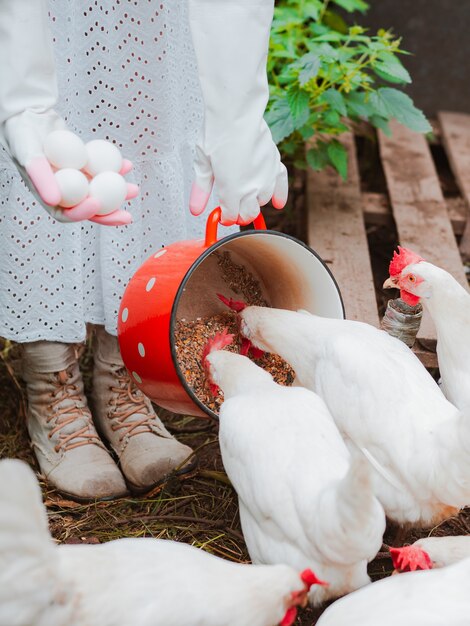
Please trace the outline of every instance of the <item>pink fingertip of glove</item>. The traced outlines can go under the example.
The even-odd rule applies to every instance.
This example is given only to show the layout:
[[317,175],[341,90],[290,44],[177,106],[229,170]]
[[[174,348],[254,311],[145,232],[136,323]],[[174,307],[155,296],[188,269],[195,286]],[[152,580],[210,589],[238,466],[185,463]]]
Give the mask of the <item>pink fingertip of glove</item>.
[[197,185],[197,183],[193,183],[191,190],[189,205],[191,214],[197,216],[201,214],[205,209],[211,193],[204,190]]
[[255,217],[247,219],[241,219],[243,218],[239,217],[236,223],[237,225],[242,226],[246,226],[252,223],[257,216],[255,216]]
[[76,206],[69,209],[63,209],[63,212],[66,217],[72,221],[76,222],[84,220],[88,220],[97,214],[101,207],[100,203],[96,198],[88,197]]
[[287,170],[281,162],[281,168],[279,173],[276,178],[275,186],[273,191],[272,204],[274,208],[278,209],[282,209],[286,205],[288,197],[288,175]]
[[140,191],[139,186],[135,184],[131,183],[127,183],[127,191],[126,200],[129,200],[134,198],[138,196]]
[[89,220],[93,222],[101,225],[110,226],[121,226],[130,224],[133,220],[131,215],[128,211],[122,210],[117,210],[105,215],[95,216]]
[[50,163],[46,158],[41,156],[42,157],[36,157],[27,164],[25,169],[38,193],[44,203],[50,206],[57,206],[61,200],[61,194],[53,173]]
[[237,224],[237,221],[231,220],[225,220],[222,218],[221,217],[220,224],[223,226],[228,227],[233,226]]
[[126,159],[123,159],[121,168],[119,172],[119,174],[123,176],[128,173],[133,169],[133,164],[130,160]]
[[287,192],[285,195],[281,196],[273,196],[272,200],[272,204],[274,208],[280,210],[284,208],[287,202]]

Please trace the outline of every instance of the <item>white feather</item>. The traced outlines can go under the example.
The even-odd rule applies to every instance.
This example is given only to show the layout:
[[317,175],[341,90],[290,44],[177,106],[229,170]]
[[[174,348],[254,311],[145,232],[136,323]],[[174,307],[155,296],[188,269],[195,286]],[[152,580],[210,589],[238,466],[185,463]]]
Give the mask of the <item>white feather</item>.
[[285,565],[258,567],[228,562],[185,544],[149,538],[123,539],[99,545],[55,545],[50,536],[40,490],[32,470],[21,461],[3,460],[0,464],[0,626],[145,626],[274,626],[281,621],[291,600],[291,594],[305,589],[298,572]]
[[470,558],[443,569],[411,572],[393,576],[375,583],[336,602],[326,610],[317,622],[317,626],[344,626],[348,624],[360,626],[455,626],[468,626],[470,622],[470,596],[469,591],[470,569]]
[[220,350],[208,356],[212,378],[222,389],[226,399],[221,408],[219,437],[224,467],[239,496],[241,521],[244,535],[252,561],[260,563],[286,562],[298,569],[309,567],[321,578],[329,582],[329,588],[314,587],[310,597],[317,604],[329,597],[336,597],[369,582],[366,566],[380,548],[385,525],[383,510],[374,496],[367,461],[360,455],[351,463],[348,451],[323,401],[315,394],[303,388],[283,387],[274,383],[269,375],[245,357]]
[[52,540],[48,528],[48,523],[40,492],[35,476],[27,465],[17,460],[7,459],[0,462],[0,626],[68,626],[73,623],[74,607],[74,591],[69,587],[67,577],[61,570],[57,547]]
[[420,300],[432,317],[437,331],[437,353],[442,383],[442,390],[451,402],[470,417],[470,293],[459,284],[452,275],[441,268],[427,262],[421,262],[405,267],[401,274],[412,273],[422,281],[417,281],[417,291],[426,295]]
[[421,539],[412,544],[423,549],[429,556],[433,563],[433,567],[438,568],[453,564],[470,557],[470,535],[465,536],[431,537]]

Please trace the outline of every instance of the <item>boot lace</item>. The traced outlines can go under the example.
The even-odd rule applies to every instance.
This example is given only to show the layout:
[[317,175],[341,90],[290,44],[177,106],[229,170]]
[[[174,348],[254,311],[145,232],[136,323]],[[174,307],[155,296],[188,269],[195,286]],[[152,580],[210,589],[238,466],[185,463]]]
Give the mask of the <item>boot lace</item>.
[[[136,386],[130,378],[125,368],[118,368],[115,373],[116,386],[111,386],[110,390],[116,394],[115,403],[115,408],[109,416],[113,421],[111,428],[115,431],[123,430],[119,437],[120,441],[127,437],[131,437],[138,434],[149,432],[154,432],[155,426],[159,426],[155,419],[155,415],[149,403],[146,399],[144,395]],[[138,415],[142,416],[137,419],[127,421],[129,417]]]
[[[53,400],[50,404],[51,415],[46,419],[47,423],[55,421],[56,425],[48,434],[49,440],[58,432],[58,442],[54,448],[57,454],[62,449],[66,451],[85,445],[95,444],[104,447],[96,432],[92,426],[91,414],[86,406],[79,406],[83,401],[83,397],[77,385],[68,381],[73,375],[66,371],[59,371],[51,384],[56,388],[51,394]],[[88,423],[74,431],[66,434],[59,432],[64,428],[81,418],[85,419]],[[65,400],[69,402],[67,406],[60,406]]]

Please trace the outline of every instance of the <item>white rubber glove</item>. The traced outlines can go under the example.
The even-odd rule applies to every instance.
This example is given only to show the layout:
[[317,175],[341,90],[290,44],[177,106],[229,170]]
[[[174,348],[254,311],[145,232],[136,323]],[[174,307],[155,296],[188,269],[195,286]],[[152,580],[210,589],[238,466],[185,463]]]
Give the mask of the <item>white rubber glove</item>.
[[269,97],[266,67],[270,30],[273,14],[274,0],[189,0],[190,23],[205,107],[205,119],[202,136],[196,147],[195,177],[190,200],[190,210],[193,215],[200,215],[205,209],[215,180],[222,210],[222,221],[224,225],[249,223],[259,214],[260,208],[271,200],[276,208],[283,208],[287,200],[288,190],[287,172],[263,116]]
[[[0,140],[13,159],[26,183],[41,205],[58,221],[68,222],[86,219],[109,225],[119,225],[128,223],[132,220],[128,211],[117,211],[104,216],[96,216],[101,206],[96,199],[88,197],[77,206],[64,210],[57,206],[61,197],[52,169],[43,152],[44,138],[54,130],[65,129],[65,122],[54,110],[57,100],[57,86],[51,39],[49,32],[46,0],[0,0],[0,56],[2,63],[0,86]],[[135,185],[130,188],[130,198],[136,195]],[[129,172],[129,161],[122,168]]]

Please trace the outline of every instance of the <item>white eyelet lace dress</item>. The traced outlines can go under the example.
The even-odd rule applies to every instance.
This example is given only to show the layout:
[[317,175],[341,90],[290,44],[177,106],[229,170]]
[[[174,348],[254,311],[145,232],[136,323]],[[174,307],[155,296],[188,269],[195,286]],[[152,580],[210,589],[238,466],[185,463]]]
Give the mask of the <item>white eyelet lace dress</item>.
[[175,241],[202,237],[206,218],[191,216],[187,207],[192,174],[192,151],[202,120],[202,104],[188,21],[186,0],[50,0],[50,16],[55,48],[60,98],[58,109],[71,129],[84,139],[103,138],[115,142],[134,164],[134,170],[125,178],[140,185],[141,195],[127,205],[135,221],[127,227],[103,227],[91,223],[63,224],[56,222],[34,201],[5,152],[0,151],[0,336],[21,342],[44,340],[71,342],[84,341],[87,322],[102,324],[114,335],[120,299],[130,278],[143,261],[154,251]]

